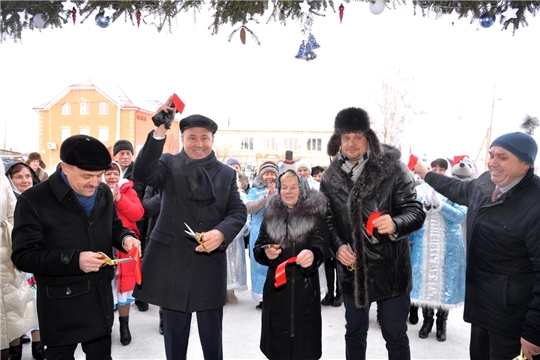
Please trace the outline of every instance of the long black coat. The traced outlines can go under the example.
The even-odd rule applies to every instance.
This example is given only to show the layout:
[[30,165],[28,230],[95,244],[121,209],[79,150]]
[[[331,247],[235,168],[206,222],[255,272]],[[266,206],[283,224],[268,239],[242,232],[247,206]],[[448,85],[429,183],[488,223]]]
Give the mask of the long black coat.
[[[289,214],[280,202],[278,194],[271,196],[267,202],[258,238],[254,248],[255,260],[269,267],[263,292],[262,328],[260,349],[270,359],[319,359],[322,353],[321,338],[322,327],[321,322],[320,288],[318,273],[318,268],[326,259],[329,252],[326,241],[327,231],[325,220],[327,201],[323,194],[309,189],[307,198],[297,204]],[[275,273],[278,265],[291,257],[299,254],[304,249],[312,250],[315,260],[310,268],[302,268],[294,263],[287,265],[286,270],[287,284],[275,289]],[[275,260],[269,260],[262,246],[266,244],[280,244],[282,252]]]
[[[154,140],[152,130],[134,165],[133,174],[134,178],[159,190],[161,195],[161,208],[157,222],[149,237],[142,268],[142,286],[135,288],[134,295],[137,299],[173,310],[194,312],[215,309],[223,306],[226,301],[226,247],[244,226],[247,216],[246,207],[240,198],[236,182],[236,171],[230,167],[221,163],[217,159],[209,174],[215,190],[216,202],[202,207],[188,198],[189,188],[188,180],[181,167],[183,160],[179,154],[161,154],[166,140]],[[220,248],[209,254],[194,252],[198,243],[185,232],[185,222],[195,231],[200,233],[216,229],[224,234],[226,241]]]
[[426,174],[426,182],[454,202],[468,206],[467,219],[467,269],[464,320],[505,336],[521,337],[536,345],[540,345],[540,212],[539,208],[540,190],[540,178],[530,170],[520,182],[494,202],[491,202],[491,195],[495,187],[487,171],[474,181],[462,181],[430,173]]
[[[340,154],[335,157],[327,170],[323,172],[320,189],[328,198],[330,202],[331,214],[328,218],[330,237],[330,247],[335,253],[341,245],[350,244],[356,256],[355,271],[349,271],[341,263],[337,267],[341,293],[353,299],[357,308],[365,307],[372,302],[385,300],[409,293],[412,289],[411,264],[408,236],[421,228],[426,217],[421,204],[417,199],[412,174],[399,159],[401,155],[398,149],[384,145],[378,148],[378,141],[370,139],[372,152],[358,180],[353,182],[346,172],[341,169]],[[380,211],[391,216],[397,228],[397,238],[393,239],[386,235],[380,235],[375,229],[372,240],[366,236],[365,225],[369,216],[373,211]]]
[[113,303],[111,281],[115,273],[111,266],[102,267],[98,272],[84,273],[79,266],[79,254],[84,251],[102,251],[112,258],[113,247],[125,252],[122,247],[123,237],[133,234],[123,226],[117,215],[110,189],[104,183],[99,186],[95,204],[90,216],[86,214],[73,191],[56,171],[48,180],[29,189],[19,196],[14,214],[13,245],[12,259],[17,269],[35,274],[37,285],[37,304],[42,341],[47,345],[56,346],[84,342],[110,335],[113,321]]

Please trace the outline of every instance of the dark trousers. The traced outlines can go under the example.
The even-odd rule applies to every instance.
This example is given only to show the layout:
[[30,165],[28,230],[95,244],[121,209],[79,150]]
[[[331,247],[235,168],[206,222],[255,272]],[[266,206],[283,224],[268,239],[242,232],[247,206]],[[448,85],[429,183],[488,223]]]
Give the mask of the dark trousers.
[[[334,296],[334,289],[336,290],[335,292],[335,296],[338,297],[340,293],[339,288],[337,284],[336,264],[336,260],[332,258],[328,258],[324,263],[325,267],[325,275],[327,283],[328,290],[328,294]],[[336,286],[333,285],[336,280]]]
[[[81,343],[82,350],[86,355],[86,360],[108,360],[112,359],[111,354],[111,336],[107,336],[99,339],[87,342]],[[47,345],[45,358],[53,360],[73,360],[75,351],[79,343],[72,344],[61,346],[53,346]]]
[[[410,296],[407,294],[391,299],[377,302],[379,316],[381,320],[381,328],[383,337],[386,342],[386,347],[388,351],[388,360],[394,360],[401,359],[410,360],[410,353],[409,340],[407,334],[407,328],[406,321],[409,313],[410,305]],[[362,309],[357,309],[352,298],[343,295],[345,305],[346,331],[345,337],[346,345],[346,360],[366,360],[367,334],[369,327],[369,317],[370,305]]]
[[[192,313],[171,310],[162,308],[164,337],[166,356],[168,360],[185,360],[187,355],[187,351],[190,332]],[[223,307],[216,309],[196,312],[200,340],[202,347],[204,358],[207,360],[223,360],[222,337],[222,331]]]
[[[521,345],[519,336],[508,337],[500,335],[476,325],[471,325],[470,354],[470,358],[474,360],[509,360],[517,357],[520,353]],[[540,359],[540,356],[534,356],[533,359]]]

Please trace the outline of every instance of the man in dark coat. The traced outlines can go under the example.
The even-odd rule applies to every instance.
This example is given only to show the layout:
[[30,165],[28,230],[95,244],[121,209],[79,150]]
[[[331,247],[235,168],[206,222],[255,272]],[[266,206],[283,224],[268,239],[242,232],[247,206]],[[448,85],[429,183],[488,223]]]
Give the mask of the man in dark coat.
[[113,321],[113,303],[111,281],[115,275],[112,266],[104,266],[104,260],[98,252],[102,252],[113,258],[112,247],[124,252],[134,247],[140,248],[140,243],[118,218],[110,189],[101,182],[103,171],[111,166],[111,157],[106,147],[98,140],[86,135],[76,135],[65,140],[60,148],[61,169],[50,176],[48,180],[29,189],[19,196],[14,215],[13,244],[12,261],[19,270],[34,273],[37,284],[37,303],[42,342],[47,345],[46,359],[72,359],[79,342],[88,359],[102,360],[111,358],[111,333]]
[[[134,296],[139,299],[162,307],[165,348],[168,359],[186,359],[192,312],[196,312],[204,357],[208,359],[222,359],[222,325],[223,307],[226,301],[226,248],[246,223],[247,211],[240,197],[236,183],[236,170],[218,161],[212,148],[217,125],[214,121],[201,115],[193,115],[181,120],[180,127],[183,150],[177,154],[162,154],[167,129],[163,123],[150,133],[143,148],[139,154],[133,170],[133,176],[147,185],[159,189],[161,196],[161,207],[160,214],[148,242],[143,262],[143,282],[141,287],[135,289]],[[199,242],[185,233],[186,224],[201,237]],[[163,104],[157,111],[176,111]]]
[[488,170],[475,180],[464,181],[430,172],[421,164],[417,164],[415,171],[437,191],[459,204],[468,206],[467,219],[467,263],[464,320],[471,323],[470,359],[512,359],[520,354],[520,347],[527,359],[540,359],[540,338],[540,178],[534,174],[534,163],[538,148],[536,142],[530,135],[520,132],[503,134],[493,141],[489,150]]
[[[338,278],[346,310],[346,359],[365,359],[370,304],[376,300],[381,321],[382,332],[390,359],[410,359],[410,352],[406,321],[410,305],[409,293],[412,288],[411,269],[408,236],[422,227],[425,216],[421,203],[417,201],[412,174],[400,160],[401,155],[398,149],[381,144],[371,128],[368,114],[361,108],[347,108],[337,114],[334,126],[335,130],[328,143],[328,153],[333,159],[327,170],[323,172],[320,189],[330,200],[331,215],[328,219],[330,238],[330,247],[338,261]],[[381,211],[380,216],[368,224],[371,215]],[[372,225],[373,233],[369,236],[369,229]]]

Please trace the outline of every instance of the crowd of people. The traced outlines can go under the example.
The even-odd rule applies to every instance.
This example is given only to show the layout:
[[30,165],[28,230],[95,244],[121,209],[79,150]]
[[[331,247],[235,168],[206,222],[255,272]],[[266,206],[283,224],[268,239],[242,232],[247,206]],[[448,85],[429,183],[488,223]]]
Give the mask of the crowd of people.
[[[133,341],[128,322],[132,302],[143,312],[151,304],[159,307],[159,329],[168,359],[186,359],[193,312],[197,317],[200,342],[205,359],[223,359],[223,306],[238,302],[235,292],[246,290],[249,275],[255,307],[261,310],[260,351],[269,359],[320,359],[323,353],[321,306],[345,307],[344,347],[346,359],[366,359],[370,307],[376,302],[378,321],[390,359],[411,359],[407,321],[416,325],[420,308],[424,320],[417,336],[426,340],[436,323],[436,340],[445,342],[449,310],[463,306],[465,321],[471,324],[470,359],[512,359],[521,354],[528,359],[540,358],[540,210],[540,178],[533,173],[538,144],[530,135],[520,132],[505,134],[493,140],[489,152],[488,171],[471,181],[448,177],[449,159],[434,159],[429,168],[420,162],[408,169],[398,148],[380,142],[366,110],[348,107],[337,113],[327,151],[331,162],[313,167],[306,159],[293,159],[290,151],[282,166],[272,160],[261,163],[252,182],[242,173],[242,164],[234,158],[219,162],[213,149],[218,124],[204,115],[191,115],[180,120],[182,150],[177,154],[162,153],[169,126],[157,123],[134,161],[134,147],[128,140],[117,140],[111,153],[99,140],[87,135],[74,135],[63,141],[56,170],[49,175],[39,153],[30,153],[25,163],[1,164],[0,238],[2,242],[0,311],[2,360],[21,360],[23,341],[32,341],[32,356],[36,359],[71,359],[79,343],[87,359],[111,359],[111,335],[116,311],[121,344],[127,346]],[[175,108],[166,103],[156,113],[177,113]]]

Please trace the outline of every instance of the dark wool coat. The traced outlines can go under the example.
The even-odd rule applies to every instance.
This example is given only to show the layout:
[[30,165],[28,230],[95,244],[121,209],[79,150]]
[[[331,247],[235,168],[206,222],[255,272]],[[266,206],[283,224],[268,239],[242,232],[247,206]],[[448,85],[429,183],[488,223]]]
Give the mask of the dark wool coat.
[[[142,268],[142,285],[135,288],[134,295],[137,299],[177,311],[192,312],[216,309],[223,306],[226,301],[226,247],[236,236],[244,226],[247,216],[246,207],[240,198],[236,182],[236,170],[215,160],[215,166],[208,172],[214,187],[216,200],[211,205],[201,206],[188,198],[189,188],[188,180],[181,167],[183,160],[179,154],[161,154],[166,140],[154,140],[152,131],[138,157],[133,170],[133,177],[151,187],[159,189],[161,196],[161,208],[157,222],[149,237]],[[196,252],[195,248],[199,245],[195,240],[184,232],[186,228],[184,223],[188,224],[194,232],[200,233],[216,229],[224,233],[225,241],[220,248],[209,254]]]
[[[400,160],[401,155],[398,149],[384,145],[380,146],[377,139],[368,137],[372,153],[356,183],[342,170],[339,153],[332,161],[328,169],[323,172],[320,189],[330,200],[331,215],[327,218],[330,234],[330,247],[335,253],[341,245],[350,244],[356,256],[355,271],[348,271],[346,267],[339,263],[337,268],[341,291],[345,295],[354,299],[357,308],[365,307],[372,302],[385,300],[409,293],[412,289],[411,266],[408,237],[422,227],[425,217],[422,205],[416,198],[416,193],[412,174]],[[376,210],[391,216],[397,229],[397,238],[378,234],[375,229],[373,237],[368,239],[365,228],[369,215]]]
[[[256,261],[269,267],[263,292],[262,327],[260,349],[270,359],[319,359],[322,353],[321,346],[321,317],[320,288],[318,274],[318,268],[325,260],[329,254],[326,241],[327,231],[325,216],[327,209],[327,201],[323,194],[309,189],[307,199],[298,202],[289,214],[280,201],[279,194],[272,195],[267,202],[259,235],[254,248],[254,256]],[[314,262],[310,268],[302,268],[294,263],[287,265],[286,270],[287,283],[276,289],[274,285],[276,268],[279,264],[293,256],[297,256],[303,248],[311,250],[314,255]],[[269,260],[262,246],[266,244],[280,244],[282,252],[275,260]]]
[[110,266],[102,267],[98,272],[84,273],[79,266],[79,254],[84,251],[103,252],[112,258],[113,247],[125,252],[122,247],[122,241],[125,236],[132,234],[128,229],[124,228],[116,212],[110,189],[106,184],[100,184],[95,204],[90,216],[86,214],[73,192],[57,171],[50,176],[48,180],[29,189],[19,196],[15,210],[12,260],[17,268],[26,272],[34,273],[37,284],[37,306],[42,340],[45,345],[58,346],[90,341],[110,335],[113,322],[113,302],[111,282],[114,276],[114,269]]
[[454,202],[468,206],[467,219],[467,269],[464,320],[473,324],[507,337],[514,336],[517,340],[521,337],[536,345],[540,344],[540,179],[530,169],[523,179],[513,188],[492,203],[491,195],[495,187],[488,171],[473,181],[462,181],[430,173],[426,175],[426,182]]

